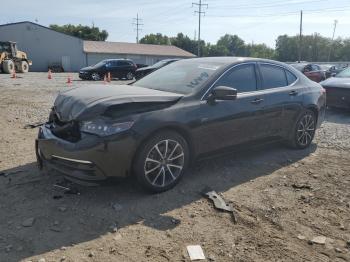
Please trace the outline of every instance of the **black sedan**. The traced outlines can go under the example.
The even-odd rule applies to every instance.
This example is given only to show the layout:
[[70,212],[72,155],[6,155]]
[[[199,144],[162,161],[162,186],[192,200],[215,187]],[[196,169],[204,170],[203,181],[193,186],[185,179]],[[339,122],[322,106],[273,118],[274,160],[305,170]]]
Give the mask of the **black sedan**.
[[135,73],[135,77],[137,80],[140,79],[145,76],[152,72],[153,72],[169,64],[179,60],[180,59],[166,59],[158,62],[151,66],[144,67],[137,69]]
[[79,78],[86,80],[93,80],[97,81],[103,79],[109,73],[111,74],[111,78],[114,78],[131,80],[134,78],[135,72],[137,68],[136,64],[132,61],[128,59],[108,59],[100,62],[93,66],[91,66],[80,69],[79,74]]
[[39,166],[46,165],[57,170],[73,181],[80,182],[85,181],[95,182],[111,176],[122,177],[133,174],[144,187],[154,192],[160,192],[172,188],[184,175],[189,164],[192,160],[212,152],[250,142],[276,138],[284,140],[294,148],[303,149],[309,146],[314,137],[316,129],[323,121],[325,109],[325,91],[322,86],[308,79],[300,72],[286,64],[268,60],[248,58],[222,58],[217,57],[182,60],[160,69],[136,82],[132,85],[111,86],[95,85],[71,89],[58,95],[47,123],[40,127],[36,145],[36,150]]
[[331,107],[342,108],[350,109],[350,68],[348,68],[339,73],[334,77],[328,79],[320,83],[326,90],[327,96],[327,105]]

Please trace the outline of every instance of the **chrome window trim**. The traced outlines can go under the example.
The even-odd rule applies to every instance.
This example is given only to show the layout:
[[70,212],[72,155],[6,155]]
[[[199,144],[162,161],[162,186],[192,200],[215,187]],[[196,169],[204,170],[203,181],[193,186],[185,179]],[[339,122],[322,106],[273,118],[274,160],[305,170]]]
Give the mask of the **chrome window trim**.
[[[238,66],[245,65],[254,65],[254,66],[258,63],[256,62],[244,62],[242,63],[236,64],[224,71],[221,75],[207,90],[203,95],[200,100],[201,101],[203,101],[203,99],[208,93],[222,77],[229,71],[234,68]],[[240,94],[244,94],[253,93],[259,91],[258,89],[255,91],[245,92],[237,93]],[[256,80],[258,80],[257,78]]]

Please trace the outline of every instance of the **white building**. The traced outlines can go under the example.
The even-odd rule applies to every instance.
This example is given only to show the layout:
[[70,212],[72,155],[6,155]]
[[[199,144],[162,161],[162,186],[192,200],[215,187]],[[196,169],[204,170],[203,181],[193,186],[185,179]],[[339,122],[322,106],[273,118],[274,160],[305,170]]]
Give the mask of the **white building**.
[[103,59],[120,58],[126,58],[131,59],[136,63],[150,65],[160,60],[170,58],[188,58],[196,56],[177,47],[169,45],[150,45],[130,43],[95,41],[85,41],[81,39],[58,32],[44,26],[26,21],[0,25],[0,41],[12,41],[17,42],[18,49],[27,53],[29,59],[33,61],[30,71],[47,71],[49,66],[56,65],[61,65],[65,71],[77,71],[83,67],[95,64]]

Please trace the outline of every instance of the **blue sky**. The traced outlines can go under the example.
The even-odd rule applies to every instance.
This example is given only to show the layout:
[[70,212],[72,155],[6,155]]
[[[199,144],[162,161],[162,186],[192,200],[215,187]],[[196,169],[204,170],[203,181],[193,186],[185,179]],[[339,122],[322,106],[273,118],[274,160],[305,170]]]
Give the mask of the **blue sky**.
[[[159,0],[148,1],[144,0],[105,0],[101,1],[95,0],[27,0],[23,1],[7,1],[5,8],[0,9],[0,24],[28,20],[47,26],[51,24],[64,24],[69,23],[90,25],[94,24],[102,29],[106,29],[109,33],[108,41],[135,42],[136,35],[132,21],[138,12],[143,24],[140,36],[151,33],[160,33],[172,36],[182,32],[193,38],[198,27],[198,17],[193,12],[197,9],[192,7],[192,0],[163,1]],[[216,42],[218,38],[226,33],[238,35],[247,42],[264,43],[274,48],[276,36],[283,34],[294,35],[298,33],[299,27],[299,11],[304,9],[304,34],[318,32],[325,36],[331,37],[335,18],[339,21],[337,28],[336,36],[350,37],[350,0],[344,0],[331,1],[327,0],[290,0],[286,1],[272,0],[202,0],[210,6],[204,10],[206,14],[202,20],[202,39],[212,43]]]

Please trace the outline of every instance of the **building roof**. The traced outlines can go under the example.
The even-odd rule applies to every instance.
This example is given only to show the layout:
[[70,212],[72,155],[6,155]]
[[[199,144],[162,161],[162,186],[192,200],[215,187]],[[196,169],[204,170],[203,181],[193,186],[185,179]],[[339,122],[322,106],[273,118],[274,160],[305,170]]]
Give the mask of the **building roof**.
[[69,35],[55,30],[49,27],[44,26],[30,21],[20,21],[22,22],[17,22],[4,24],[0,24],[0,27],[14,26],[22,24],[29,24],[37,26],[54,32],[60,34],[61,34],[68,37],[73,38],[80,40],[82,40],[82,39],[75,36]]
[[164,56],[185,57],[195,57],[195,55],[186,51],[175,46],[169,45],[162,45],[140,44],[133,43],[115,42],[91,41],[84,41],[84,52],[89,53],[93,53],[116,54],[125,54],[148,55]]

